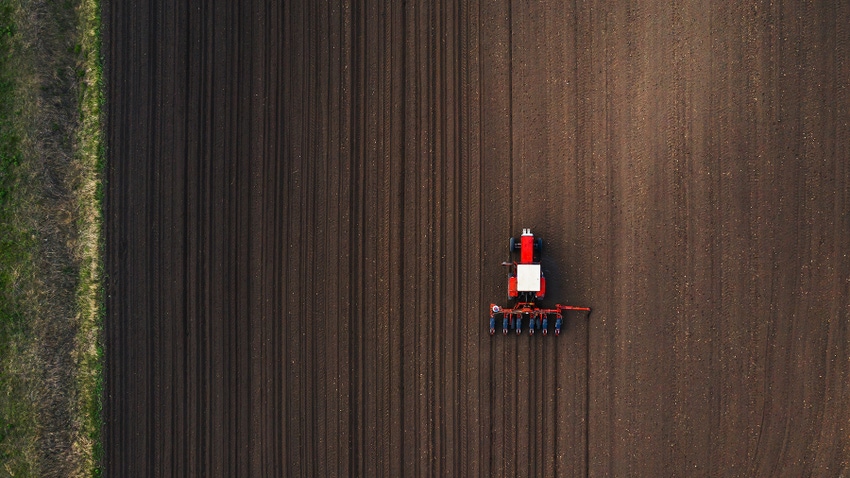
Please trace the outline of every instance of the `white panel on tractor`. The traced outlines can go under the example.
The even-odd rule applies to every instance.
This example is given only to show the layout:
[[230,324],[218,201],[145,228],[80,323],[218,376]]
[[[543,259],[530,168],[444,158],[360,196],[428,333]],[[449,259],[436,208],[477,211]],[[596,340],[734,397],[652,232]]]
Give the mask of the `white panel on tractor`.
[[517,264],[517,290],[520,292],[538,292],[540,288],[541,268],[541,264]]

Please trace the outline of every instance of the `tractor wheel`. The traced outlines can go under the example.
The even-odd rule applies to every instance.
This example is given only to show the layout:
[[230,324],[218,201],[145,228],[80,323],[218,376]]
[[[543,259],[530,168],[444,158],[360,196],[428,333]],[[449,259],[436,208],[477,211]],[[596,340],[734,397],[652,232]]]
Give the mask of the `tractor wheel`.
[[542,238],[536,238],[534,244],[534,250],[538,252],[538,253],[542,251],[543,247],[543,242]]
[[512,253],[517,251],[518,249],[515,238],[511,237],[509,241],[509,252]]

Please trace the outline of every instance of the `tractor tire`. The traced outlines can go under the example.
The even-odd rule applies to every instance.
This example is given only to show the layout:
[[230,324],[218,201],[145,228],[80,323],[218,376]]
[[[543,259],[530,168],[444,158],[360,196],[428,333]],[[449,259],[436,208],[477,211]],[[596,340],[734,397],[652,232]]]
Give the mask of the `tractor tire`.
[[542,238],[535,238],[533,244],[533,262],[540,262],[541,252],[542,252],[543,244]]
[[515,252],[519,250],[518,246],[514,237],[511,237],[509,241],[509,252],[511,253]]

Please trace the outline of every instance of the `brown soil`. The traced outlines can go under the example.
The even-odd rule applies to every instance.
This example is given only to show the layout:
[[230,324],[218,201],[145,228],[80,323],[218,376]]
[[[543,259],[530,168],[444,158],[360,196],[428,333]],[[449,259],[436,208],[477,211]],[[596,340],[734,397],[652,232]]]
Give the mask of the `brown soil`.
[[[108,476],[424,476],[708,476],[836,476],[850,472],[850,90],[850,6],[845,2],[560,2],[334,2],[108,2],[105,14],[109,96],[107,223],[108,297],[105,448]],[[594,307],[589,319],[572,314],[561,337],[488,336],[487,305],[506,296],[507,238],[527,226],[548,242],[544,263],[551,301]]]

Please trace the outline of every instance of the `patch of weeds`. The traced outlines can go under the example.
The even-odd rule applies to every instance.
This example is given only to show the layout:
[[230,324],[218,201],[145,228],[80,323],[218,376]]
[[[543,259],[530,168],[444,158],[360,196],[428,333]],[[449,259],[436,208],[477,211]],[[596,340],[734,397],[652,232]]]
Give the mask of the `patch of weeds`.
[[103,79],[103,66],[101,58],[100,0],[82,0],[80,7],[80,30],[79,51],[82,59],[78,66],[80,102],[80,126],[77,136],[79,148],[75,155],[83,173],[78,193],[80,228],[79,234],[83,255],[79,271],[77,299],[80,324],[77,340],[78,380],[82,428],[76,444],[83,452],[86,476],[100,476],[103,450],[101,432],[103,426],[102,407],[103,381],[103,350],[102,331],[105,309],[103,262],[103,178],[105,159],[102,116],[104,96]]
[[[105,314],[103,276],[103,179],[105,152],[102,129],[103,94],[99,0],[32,1],[23,12],[20,0],[0,0],[0,476],[31,476],[63,464],[60,473],[66,476],[100,476],[103,451],[102,430],[103,358],[102,326]],[[56,349],[35,323],[61,325],[74,342],[72,369],[57,370],[54,363],[69,363],[51,355]],[[63,436],[74,443],[59,444],[69,450],[58,457],[43,436]],[[38,161],[62,155],[73,155],[73,167],[62,169]],[[46,374],[68,382],[69,387],[44,383]],[[44,230],[63,230],[59,241],[42,234]],[[59,220],[55,212],[57,203],[67,213]],[[51,413],[42,413],[43,402],[53,403]],[[77,315],[72,327],[67,320],[69,312]],[[46,420],[55,411],[64,419]],[[57,184],[45,182],[45,175]],[[51,283],[58,274],[60,283]],[[44,175],[45,167],[54,169]]]
[[30,393],[31,385],[28,368],[31,364],[26,354],[32,335],[27,321],[28,285],[33,281],[32,256],[35,242],[26,220],[24,190],[21,186],[23,173],[20,132],[15,100],[16,85],[14,73],[13,54],[17,32],[14,20],[14,6],[10,0],[0,0],[0,464],[0,473],[12,476],[27,476],[33,471],[36,416]]

